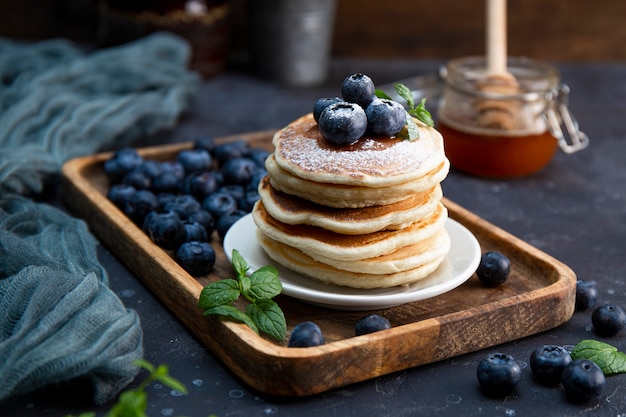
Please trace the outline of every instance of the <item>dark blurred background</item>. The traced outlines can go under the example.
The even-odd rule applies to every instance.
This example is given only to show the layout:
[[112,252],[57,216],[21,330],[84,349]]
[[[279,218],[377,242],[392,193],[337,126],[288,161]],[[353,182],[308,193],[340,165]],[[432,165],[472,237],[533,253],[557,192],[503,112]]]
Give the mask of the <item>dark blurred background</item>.
[[[337,0],[331,56],[353,58],[431,58],[444,59],[468,55],[482,54],[484,49],[484,2],[477,0],[388,0],[384,1],[362,0]],[[529,56],[538,59],[554,61],[613,61],[626,59],[626,2],[610,0],[512,0],[508,2],[509,16],[509,54]],[[25,0],[15,1],[1,0],[0,5],[0,36],[16,39],[33,40],[61,37],[96,45],[102,25],[102,7],[136,9],[147,8],[159,13],[185,6],[186,0]],[[226,29],[229,38],[227,52],[229,61],[245,59],[247,55],[247,2],[265,0],[195,0],[209,8],[226,6],[228,10]]]

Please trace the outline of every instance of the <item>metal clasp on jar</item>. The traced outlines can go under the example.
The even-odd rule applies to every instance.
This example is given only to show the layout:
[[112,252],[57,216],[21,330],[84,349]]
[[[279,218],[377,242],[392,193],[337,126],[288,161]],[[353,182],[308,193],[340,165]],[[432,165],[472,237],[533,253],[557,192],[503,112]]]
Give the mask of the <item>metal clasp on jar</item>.
[[560,147],[564,152],[570,154],[585,149],[589,143],[589,139],[587,135],[579,129],[578,123],[568,108],[568,99],[570,90],[568,86],[563,83],[551,91],[549,101],[551,104],[546,111],[545,115],[550,132],[557,140]]

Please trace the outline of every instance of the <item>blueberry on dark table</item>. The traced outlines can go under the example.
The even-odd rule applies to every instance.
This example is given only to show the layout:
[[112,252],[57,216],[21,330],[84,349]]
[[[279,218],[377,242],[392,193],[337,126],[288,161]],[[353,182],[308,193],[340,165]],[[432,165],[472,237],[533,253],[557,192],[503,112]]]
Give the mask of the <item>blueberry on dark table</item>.
[[337,145],[348,145],[357,142],[364,134],[367,128],[367,118],[364,110],[358,104],[345,102],[331,105],[322,112],[319,122],[319,129],[326,140],[331,143]]
[[543,345],[534,350],[530,357],[530,368],[536,380],[545,385],[554,385],[559,383],[564,369],[572,360],[570,353],[563,347],[555,345]]
[[322,345],[324,344],[324,340],[322,332],[318,325],[310,321],[306,321],[297,324],[291,332],[288,342],[288,347],[310,347]]
[[216,256],[213,247],[207,242],[202,242],[192,241],[190,242],[185,242],[177,249],[175,258],[182,268],[194,276],[204,275],[210,272],[215,264]]
[[577,280],[576,287],[576,292],[575,307],[577,311],[582,311],[586,310],[591,307],[596,303],[598,296],[598,291],[596,287],[596,283],[591,281]]
[[[223,240],[226,234],[231,227],[235,223],[240,219],[248,213],[238,209],[230,213],[225,214],[218,219],[216,223],[216,229],[221,240]],[[251,230],[251,238],[254,238],[254,232],[255,231]]]
[[218,191],[207,196],[202,202],[202,208],[209,212],[214,218],[218,219],[222,216],[234,212],[237,208],[237,202],[234,197],[230,194],[223,192]]
[[610,337],[618,334],[626,325],[626,313],[618,306],[610,304],[606,304],[598,307],[593,311],[591,318],[594,332],[600,336],[605,337]]
[[141,172],[147,176],[152,180],[158,176],[164,169],[161,163],[153,160],[143,160],[143,162],[133,170]]
[[192,149],[190,150],[183,150],[177,155],[177,160],[184,168],[187,174],[192,172],[201,171],[211,171],[213,162],[211,154],[207,151],[203,149]]
[[243,185],[235,184],[227,184],[229,185],[224,185],[218,189],[219,192],[223,192],[227,193],[231,195],[237,200],[238,200],[244,197],[246,190],[246,189]]
[[477,369],[477,378],[483,392],[487,395],[497,397],[505,396],[512,392],[521,380],[521,369],[519,365],[512,356],[502,353],[495,353],[489,355],[481,360]]
[[344,100],[348,102],[358,103],[364,110],[375,97],[375,87],[374,83],[370,77],[361,73],[356,73],[347,77],[344,80],[341,87],[341,93]]
[[388,319],[384,317],[377,314],[370,314],[358,320],[355,325],[355,335],[358,336],[375,332],[391,328],[391,324]]
[[385,136],[394,136],[400,132],[406,124],[407,112],[401,104],[392,100],[375,98],[365,109],[368,122],[368,131],[374,135]]
[[260,183],[262,179],[268,175],[267,171],[264,169],[257,169],[246,186],[246,189],[250,191],[257,191],[258,189],[259,183]]
[[143,228],[147,233],[153,242],[159,246],[166,249],[176,249],[184,242],[186,234],[185,228],[183,223],[178,215],[171,211],[163,211],[155,210],[147,215],[144,221]]
[[570,401],[574,403],[583,403],[598,398],[601,394],[604,388],[606,380],[602,370],[592,361],[585,359],[578,359],[573,361],[564,368],[562,376],[562,383],[566,397]]
[[511,266],[510,261],[504,254],[496,251],[490,251],[482,254],[480,262],[476,272],[477,276],[482,284],[488,287],[495,287],[504,283],[508,278]]
[[331,98],[319,98],[314,105],[313,114],[315,122],[319,122],[319,119],[322,112],[329,106],[336,103],[343,102],[344,100],[338,97]]

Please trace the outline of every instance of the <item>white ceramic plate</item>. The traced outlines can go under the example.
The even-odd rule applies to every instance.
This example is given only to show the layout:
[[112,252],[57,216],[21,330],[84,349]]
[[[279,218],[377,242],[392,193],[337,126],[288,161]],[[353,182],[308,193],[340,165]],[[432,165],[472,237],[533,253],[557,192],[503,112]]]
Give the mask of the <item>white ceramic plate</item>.
[[388,308],[406,303],[427,299],[447,292],[461,285],[472,276],[479,264],[481,255],[480,245],[474,235],[462,225],[452,219],[448,219],[445,226],[451,238],[451,250],[438,269],[426,278],[408,286],[376,289],[357,289],[326,284],[307,278],[282,266],[270,258],[256,240],[256,226],[250,213],[233,225],[224,238],[223,247],[230,262],[233,249],[237,249],[249,265],[251,272],[270,263],[278,269],[283,288],[283,294],[320,306],[333,309],[363,311]]

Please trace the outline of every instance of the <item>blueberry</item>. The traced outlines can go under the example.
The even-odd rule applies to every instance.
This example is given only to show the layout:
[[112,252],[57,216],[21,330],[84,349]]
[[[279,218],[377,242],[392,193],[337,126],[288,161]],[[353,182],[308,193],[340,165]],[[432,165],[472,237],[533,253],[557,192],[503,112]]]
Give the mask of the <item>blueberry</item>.
[[194,141],[194,149],[202,149],[210,153],[213,153],[216,146],[214,137],[209,136],[205,136],[197,138]]
[[133,194],[131,195],[126,203],[124,210],[125,214],[134,222],[139,225],[142,225],[145,217],[149,212],[158,208],[159,204],[156,195],[150,191],[146,190],[138,190]]
[[205,228],[199,223],[192,220],[188,220],[183,223],[184,227],[185,235],[184,241],[193,241],[206,242],[209,240],[209,236]]
[[185,169],[181,163],[177,161],[166,161],[161,163],[161,172],[170,172],[177,176],[181,181],[184,177],[186,173],[185,174]]
[[482,284],[488,287],[494,287],[502,284],[507,280],[510,272],[510,261],[506,256],[499,252],[495,251],[488,252],[485,252],[482,256],[476,273]]
[[577,280],[576,287],[576,293],[575,306],[576,310],[581,311],[586,310],[594,305],[597,301],[598,293],[595,282],[581,280]]
[[201,209],[201,203],[191,195],[187,194],[180,194],[170,201],[163,206],[164,209],[176,212],[181,218],[187,218],[194,212]]
[[364,110],[356,104],[343,102],[331,105],[322,112],[319,122],[319,128],[322,134],[327,141],[333,144],[340,145],[348,145],[354,143],[360,139],[366,131],[367,125],[367,118]]
[[156,194],[160,209],[161,208],[162,208],[167,204],[173,201],[175,201],[176,197],[177,197],[176,194],[168,192],[161,192],[161,193]]
[[208,171],[212,169],[212,158],[210,153],[203,149],[192,149],[190,150],[183,150],[179,153],[177,157],[177,161],[182,165],[187,173],[199,171]]
[[553,345],[543,345],[534,350],[530,358],[530,366],[533,374],[537,381],[545,385],[554,385],[559,383],[564,369],[572,360],[570,353],[561,346]]
[[235,223],[240,219],[248,213],[239,210],[234,211],[226,214],[220,217],[216,223],[216,229],[221,240],[223,240],[226,234],[231,227]]
[[216,257],[214,248],[207,242],[202,242],[192,241],[183,243],[178,249],[175,257],[178,263],[188,272],[193,276],[204,275],[211,271],[215,264]]
[[610,337],[619,333],[626,325],[626,314],[619,306],[608,304],[597,307],[593,312],[591,319],[592,321],[594,332],[600,336],[605,337]]
[[167,170],[163,170],[158,176],[153,179],[151,186],[151,190],[156,193],[176,193],[180,192],[182,181],[178,174],[173,171]]
[[332,98],[321,98],[317,100],[314,106],[313,112],[314,120],[318,123],[322,112],[329,106],[336,103],[343,102],[344,100],[338,97]]
[[235,184],[244,185],[249,182],[253,174],[258,167],[256,163],[253,160],[246,157],[234,157],[225,162],[221,169],[225,184]]
[[355,326],[355,335],[358,336],[375,332],[391,328],[391,325],[388,319],[377,314],[371,314],[358,320]]
[[227,161],[232,158],[241,157],[247,156],[250,150],[250,147],[247,141],[241,140],[236,140],[238,141],[229,142],[222,144],[216,146],[214,150],[214,155],[217,160],[220,167]]
[[255,190],[251,191],[247,191],[242,198],[238,200],[238,208],[243,211],[247,213],[251,212],[253,208],[256,203],[260,198],[258,191]]
[[384,136],[395,136],[401,131],[406,123],[407,112],[401,104],[392,100],[375,98],[366,108],[366,114],[368,122],[368,131],[375,135]]
[[141,164],[134,169],[134,171],[138,171],[144,174],[149,177],[151,181],[155,179],[163,170],[162,164],[156,161],[152,160],[144,160]]
[[257,191],[258,189],[259,184],[264,177],[268,175],[267,171],[264,169],[260,169],[255,172],[246,186],[246,189],[250,191]]
[[207,196],[202,202],[202,208],[209,212],[213,217],[218,219],[222,216],[234,212],[237,208],[237,203],[234,197],[227,193],[218,191]]
[[237,200],[238,200],[244,197],[246,190],[246,189],[243,185],[235,184],[228,184],[230,185],[225,185],[219,188],[218,191],[227,193],[231,195]]
[[489,355],[481,360],[477,369],[477,378],[481,388],[486,395],[497,397],[505,396],[512,392],[521,380],[521,369],[519,365],[512,356],[502,353],[495,353]]
[[584,359],[577,359],[568,364],[563,371],[562,378],[562,382],[566,398],[570,401],[576,403],[583,403],[596,398],[600,396],[604,388],[606,380],[602,371],[594,362]]
[[129,172],[140,165],[143,161],[143,159],[135,149],[131,148],[122,148],[115,152],[112,157],[104,162],[104,170],[107,175],[112,181],[116,182]]
[[288,341],[288,347],[310,347],[322,345],[324,344],[324,339],[321,330],[317,324],[309,321],[305,321],[297,324],[292,331]]
[[357,104],[364,108],[375,98],[375,85],[370,77],[361,73],[357,73],[349,76],[343,81],[341,88],[341,93],[344,100],[348,102],[352,102]]
[[253,160],[259,167],[264,168],[266,159],[270,156],[270,152],[264,149],[256,148],[254,148],[250,150],[249,154],[249,158]]
[[169,211],[153,211],[147,215],[144,221],[143,228],[147,233],[153,242],[164,249],[177,249],[183,242],[186,236],[184,224],[176,213]]
[[207,211],[202,209],[198,209],[187,216],[187,220],[199,223],[205,230],[209,239],[213,232],[215,225],[215,221],[212,215]]
[[147,174],[137,169],[134,169],[124,175],[120,182],[120,183],[125,184],[132,186],[137,189],[151,189],[152,179]]
[[192,195],[199,200],[201,200],[218,189],[219,184],[217,179],[213,172],[207,171],[202,172],[196,171],[186,176],[182,183],[182,192],[188,194]]
[[125,184],[115,184],[109,188],[107,193],[107,197],[119,208],[123,210],[130,196],[136,192],[136,190],[133,186]]

